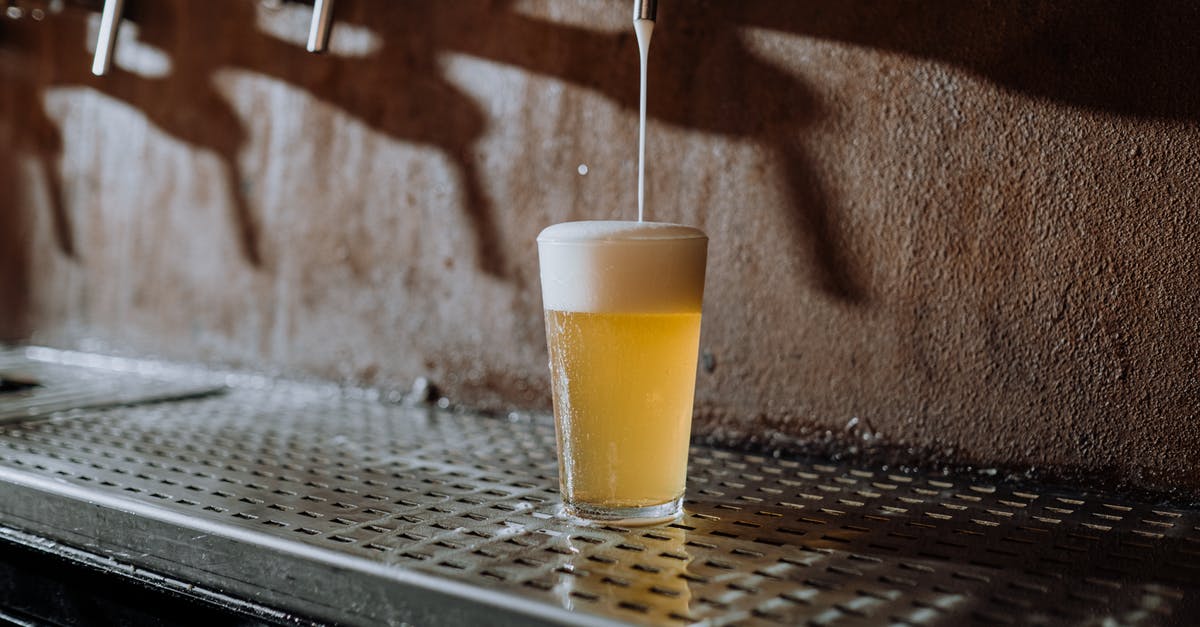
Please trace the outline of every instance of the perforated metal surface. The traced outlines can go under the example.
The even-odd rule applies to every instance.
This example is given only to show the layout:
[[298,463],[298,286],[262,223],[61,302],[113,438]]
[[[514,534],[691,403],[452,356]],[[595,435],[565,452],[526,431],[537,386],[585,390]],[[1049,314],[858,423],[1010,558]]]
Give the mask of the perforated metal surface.
[[[44,421],[0,428],[0,485],[22,485],[2,509],[6,525],[34,527],[154,569],[204,573],[227,589],[276,605],[354,624],[413,619],[388,591],[455,581],[469,585],[445,588],[467,607],[487,588],[517,600],[492,614],[572,622],[592,617],[637,623],[915,625],[980,623],[1051,624],[1190,624],[1200,618],[1200,513],[1109,497],[979,482],[977,478],[933,477],[693,448],[686,516],[674,525],[643,529],[574,526],[558,516],[553,426],[543,418],[508,420],[317,394],[291,386],[263,391],[236,390],[224,396],[149,406],[66,412]],[[118,510],[160,522],[115,530],[109,518],[88,520]],[[215,558],[221,541],[236,542],[243,559]],[[163,529],[194,528],[195,549],[183,534],[168,542]],[[307,580],[304,560],[319,562]],[[30,501],[54,493],[43,508]]]

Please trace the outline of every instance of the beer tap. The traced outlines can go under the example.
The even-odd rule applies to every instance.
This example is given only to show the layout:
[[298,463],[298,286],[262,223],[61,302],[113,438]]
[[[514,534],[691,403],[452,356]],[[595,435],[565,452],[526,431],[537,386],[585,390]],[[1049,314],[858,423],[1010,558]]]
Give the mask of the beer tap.
[[643,20],[656,21],[657,0],[634,0],[634,21]]
[[92,73],[97,76],[103,76],[110,70],[116,42],[117,33],[120,23],[124,0],[105,0],[103,7],[92,68]]
[[319,53],[324,52],[327,48],[332,26],[332,16],[334,0],[315,0],[309,34],[306,49],[310,52]]

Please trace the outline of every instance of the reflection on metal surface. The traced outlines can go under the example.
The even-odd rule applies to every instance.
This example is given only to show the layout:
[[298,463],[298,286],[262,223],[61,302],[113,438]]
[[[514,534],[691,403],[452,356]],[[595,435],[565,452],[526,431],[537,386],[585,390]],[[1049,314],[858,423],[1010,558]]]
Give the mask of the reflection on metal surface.
[[[208,383],[155,378],[142,374],[119,373],[89,368],[83,368],[29,358],[29,354],[38,355],[38,348],[27,351],[0,351],[0,423],[34,418],[73,408],[110,406],[188,397],[212,393],[221,388]],[[42,350],[45,354],[54,354],[58,352]]]
[[[1111,619],[1119,624],[1184,622],[1200,608],[1200,512],[1133,502],[1110,496],[836,465],[693,448],[686,516],[675,524],[645,529],[572,525],[559,518],[553,425],[542,419],[505,420],[328,395],[297,396],[289,386],[167,404],[65,412],[48,421],[11,425],[0,432],[0,489],[39,495],[58,505],[39,508],[28,495],[0,514],[6,524],[64,533],[62,538],[155,570],[227,578],[227,588],[288,610],[307,610],[352,624],[386,622],[404,614],[406,589],[438,590],[461,601],[444,606],[448,613],[488,604],[494,618],[647,623],[844,624],[1080,623]],[[86,522],[121,513],[147,522],[115,530]],[[170,529],[204,551],[165,540]],[[452,621],[454,614],[423,614],[422,622]]]

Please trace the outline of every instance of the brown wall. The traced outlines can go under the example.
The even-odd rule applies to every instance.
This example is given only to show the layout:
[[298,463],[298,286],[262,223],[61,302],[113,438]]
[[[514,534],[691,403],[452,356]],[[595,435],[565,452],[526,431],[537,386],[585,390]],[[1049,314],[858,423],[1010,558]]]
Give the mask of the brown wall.
[[[651,58],[649,216],[700,225],[711,233],[710,266],[698,391],[700,427],[721,437],[783,445],[797,441],[912,458],[1121,480],[1132,485],[1200,493],[1200,322],[1200,83],[1200,8],[1190,0],[1150,3],[813,1],[663,2]],[[104,79],[89,77],[85,12],[74,8],[42,20],[0,20],[0,228],[1,332],[55,345],[155,355],[395,387],[427,374],[453,399],[477,406],[546,408],[548,383],[533,239],[542,226],[569,219],[630,217],[635,213],[636,50],[626,1],[342,0],[331,56],[304,53],[305,6],[243,0],[132,1],[118,69]]]

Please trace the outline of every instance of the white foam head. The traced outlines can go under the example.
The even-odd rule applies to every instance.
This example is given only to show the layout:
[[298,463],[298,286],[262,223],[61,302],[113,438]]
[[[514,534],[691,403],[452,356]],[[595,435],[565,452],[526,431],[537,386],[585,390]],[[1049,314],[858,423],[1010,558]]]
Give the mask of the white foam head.
[[676,224],[623,221],[585,221],[562,223],[547,228],[537,237],[544,307],[552,310],[581,312],[634,313],[700,312],[702,302],[708,237],[700,229]]

